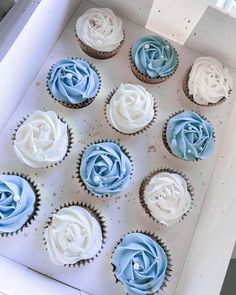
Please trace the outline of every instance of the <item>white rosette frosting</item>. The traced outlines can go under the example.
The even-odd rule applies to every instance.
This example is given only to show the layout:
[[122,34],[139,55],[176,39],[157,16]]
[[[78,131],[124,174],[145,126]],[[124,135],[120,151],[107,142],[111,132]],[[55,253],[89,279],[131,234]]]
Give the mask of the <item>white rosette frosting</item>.
[[160,172],[152,177],[150,181],[145,188],[144,193],[144,200],[149,210],[151,215],[159,222],[168,226],[175,224],[180,221],[181,217],[190,209],[191,205],[191,197],[189,192],[187,188],[187,184],[184,178],[178,174],[174,173],[164,172]]
[[15,134],[14,147],[15,152],[19,160],[31,167],[36,168],[44,167],[55,162],[62,160],[65,155],[67,151],[68,145],[68,131],[67,124],[63,123],[57,116],[53,111],[41,112],[43,111],[36,111],[28,117],[18,129]]
[[143,86],[131,84],[121,84],[112,96],[109,103],[106,106],[106,112],[107,118],[109,122],[114,128],[123,133],[128,134],[134,133],[142,129],[151,122],[154,116],[154,101],[153,97]]
[[212,57],[199,57],[193,64],[189,76],[188,84],[189,94],[193,96],[193,100],[197,103],[201,105],[207,105],[210,103],[215,103],[219,102],[223,98],[228,98],[231,92],[233,85],[232,77],[229,73],[228,68],[224,67],[218,60]]
[[85,209],[79,206],[71,206],[60,209],[57,213],[52,216],[51,222],[44,234],[47,250],[50,258],[52,262],[58,265],[63,265],[74,264],[80,261],[92,258],[100,251],[102,244],[102,232],[101,227],[96,219]]
[[117,48],[120,44],[124,37],[122,26],[122,20],[114,14],[112,10],[107,8],[91,8],[86,11],[83,15],[79,17],[76,23],[76,33],[78,38],[85,44],[96,50],[110,52]]

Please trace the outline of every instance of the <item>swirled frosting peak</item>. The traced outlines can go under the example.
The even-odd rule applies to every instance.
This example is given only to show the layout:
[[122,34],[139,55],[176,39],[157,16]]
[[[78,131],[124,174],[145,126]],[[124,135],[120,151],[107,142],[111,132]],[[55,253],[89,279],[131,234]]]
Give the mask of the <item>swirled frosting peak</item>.
[[92,216],[85,208],[78,206],[71,206],[60,209],[56,214],[53,214],[51,222],[46,230],[44,236],[46,241],[48,254],[52,262],[58,265],[74,264],[80,261],[92,258],[100,251],[102,244],[102,234],[101,227],[95,217]]
[[48,86],[53,96],[58,100],[66,103],[73,104],[78,104],[83,102],[90,98],[93,98],[97,94],[100,84],[98,75],[92,67],[87,61],[80,59],[72,59],[66,58],[61,60],[60,60],[55,64],[50,72],[48,83]]
[[150,181],[146,186],[144,192],[144,200],[149,210],[151,215],[159,222],[168,226],[172,225],[178,222],[185,213],[190,209],[191,203],[191,197],[188,191],[187,184],[185,180],[181,175],[174,173],[164,172],[160,172],[151,177]]
[[174,155],[182,159],[189,160],[205,159],[213,152],[214,146],[213,129],[210,123],[203,119],[201,116],[194,112],[186,111],[187,112],[182,112],[174,116],[169,120],[167,124],[166,135],[167,142],[169,147]]
[[111,9],[105,8],[91,8],[86,11],[83,15],[78,18],[76,25],[76,33],[79,39],[85,44],[96,50],[110,52],[117,48],[120,44],[124,37],[122,26],[122,21],[119,17],[115,15]]
[[192,95],[194,101],[199,104],[203,105],[207,105],[210,103],[216,103],[223,98],[228,98],[232,90],[233,84],[232,78],[229,73],[228,68],[223,66],[218,60],[212,57],[198,57],[193,64],[191,70],[189,74],[188,86],[189,90],[189,94]]
[[147,76],[154,78],[159,77],[165,77],[172,74],[177,65],[177,56],[176,52],[172,46],[163,39],[161,37],[153,35],[154,36],[145,36],[140,38],[132,45],[131,52],[132,61],[140,72]]
[[132,168],[131,163],[129,159],[124,153],[118,145],[112,142],[103,142],[90,145],[84,152],[81,161],[80,170],[80,174],[81,178],[88,190],[92,193],[97,196],[109,195],[113,195],[118,193],[125,189],[128,185]]
[[57,116],[53,111],[41,112],[43,111],[36,111],[28,117],[18,129],[15,136],[14,145],[14,149],[17,156],[19,160],[31,167],[36,168],[44,167],[55,162],[62,160],[65,155],[67,151],[68,145],[68,131],[67,124],[63,123]]
[[144,87],[140,85],[128,84],[121,84],[115,92],[112,97],[110,101],[107,105],[106,110],[108,120],[114,128],[121,132],[126,134],[133,133],[142,129],[151,122],[154,116],[154,100],[152,96]]
[[164,282],[167,265],[167,258],[164,250],[159,244],[146,234],[138,233],[132,233],[126,235],[115,250],[112,259],[112,263],[114,267],[115,276],[120,282],[124,284],[127,293],[131,295],[142,295],[153,294],[159,290]]
[[14,232],[18,230],[25,224],[32,214],[34,210],[34,205],[36,199],[35,194],[30,185],[26,180],[21,177],[13,175],[0,175],[0,233],[10,233]]

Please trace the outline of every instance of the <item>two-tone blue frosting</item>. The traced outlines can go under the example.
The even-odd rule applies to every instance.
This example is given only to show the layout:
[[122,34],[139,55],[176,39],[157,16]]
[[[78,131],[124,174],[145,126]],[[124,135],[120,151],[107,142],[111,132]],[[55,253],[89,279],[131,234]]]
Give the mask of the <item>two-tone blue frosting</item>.
[[159,36],[154,35],[152,36],[144,36],[140,38],[132,45],[131,52],[132,61],[139,71],[145,75],[153,78],[160,77],[165,77],[172,74],[177,65],[177,55],[175,49],[168,43]]
[[205,159],[212,153],[214,148],[214,144],[213,129],[210,123],[203,119],[201,116],[194,112],[187,111],[178,114],[174,116],[168,121],[166,131],[166,136],[167,142],[173,154],[179,158],[186,160],[190,160]]
[[50,72],[48,83],[48,86],[53,96],[58,100],[66,103],[73,104],[78,104],[83,102],[90,98],[93,98],[97,94],[100,84],[99,77],[97,73],[87,61],[80,59],[72,59],[66,58],[61,60],[60,60],[55,64]]
[[112,263],[114,266],[114,272],[117,279],[124,284],[127,293],[131,295],[141,295],[152,294],[158,291],[161,287],[164,281],[167,267],[167,257],[162,247],[148,235],[140,233],[131,233],[126,235],[116,248],[112,258]]
[[21,177],[13,175],[0,175],[0,233],[11,233],[16,231],[22,227],[27,221],[33,212],[36,198],[35,194],[30,185],[26,180]]
[[97,196],[108,195],[113,195],[118,193],[125,189],[128,185],[132,168],[131,162],[118,145],[112,142],[103,142],[101,143],[93,144],[88,147],[84,152],[81,160],[80,173],[81,178],[85,185],[88,190],[92,193]]

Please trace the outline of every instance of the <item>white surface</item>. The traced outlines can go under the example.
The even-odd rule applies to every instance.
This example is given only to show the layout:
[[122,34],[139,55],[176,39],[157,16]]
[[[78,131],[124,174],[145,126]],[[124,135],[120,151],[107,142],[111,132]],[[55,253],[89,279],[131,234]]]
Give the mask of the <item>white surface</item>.
[[[1,253],[37,270],[72,285],[98,295],[108,295],[106,290],[113,290],[114,295],[124,294],[123,286],[115,283],[110,262],[113,249],[120,237],[128,231],[136,229],[148,230],[160,236],[167,244],[173,258],[173,273],[167,288],[159,294],[172,295],[181,272],[182,268],[206,191],[207,185],[213,169],[226,126],[232,107],[234,97],[233,93],[231,100],[217,107],[211,108],[203,108],[195,106],[185,96],[182,90],[182,80],[184,73],[187,68],[199,54],[191,49],[175,45],[180,57],[180,65],[174,76],[166,82],[155,86],[143,84],[133,76],[128,65],[128,50],[133,41],[139,36],[151,33],[141,27],[129,21],[123,21],[126,33],[126,42],[118,55],[108,61],[95,60],[85,55],[79,47],[74,32],[74,25],[77,17],[92,5],[88,3],[83,2],[72,19],[22,100],[0,137],[1,142],[0,155],[2,171],[17,171],[29,174],[39,185],[43,202],[38,218],[30,227],[15,237],[1,239],[0,249]],[[101,210],[108,223],[108,238],[104,249],[101,254],[94,262],[79,268],[71,269],[56,266],[51,263],[43,246],[42,239],[45,223],[53,210],[65,202],[74,200],[85,201]],[[54,110],[68,121],[73,128],[75,135],[75,142],[72,152],[65,161],[58,166],[50,169],[36,171],[25,166],[17,161],[12,148],[11,135],[18,121],[24,116],[37,109]],[[107,199],[97,199],[90,196],[82,189],[75,177],[75,171],[78,154],[82,148],[91,142],[103,138],[120,139],[122,144],[128,148],[134,161],[134,174],[131,184],[125,194]],[[188,175],[195,189],[195,206],[188,216],[180,223],[170,228],[158,225],[147,216],[140,205],[138,197],[139,186],[144,176],[163,165],[172,166]],[[49,68],[59,59],[68,56],[77,56],[86,58],[96,65],[102,76],[102,88],[96,100],[87,108],[79,110],[68,109],[53,101],[46,91],[45,83]],[[192,110],[199,110],[214,124],[217,141],[215,154],[207,160],[191,163],[179,160],[169,154],[164,147],[161,140],[162,127],[167,117],[173,112],[184,108]],[[159,114],[155,124],[146,133],[133,137],[118,134],[108,126],[103,113],[105,98],[114,87],[118,86],[122,82],[129,82],[140,83],[145,86],[155,97],[159,108]],[[236,76],[234,72],[234,81]]]

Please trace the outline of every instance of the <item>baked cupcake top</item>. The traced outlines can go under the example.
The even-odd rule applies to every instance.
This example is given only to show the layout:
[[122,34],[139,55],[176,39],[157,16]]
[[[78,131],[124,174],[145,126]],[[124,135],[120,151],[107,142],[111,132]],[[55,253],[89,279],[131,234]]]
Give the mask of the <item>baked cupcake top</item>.
[[185,111],[187,112],[182,112],[174,116],[168,120],[166,131],[166,139],[169,147],[174,155],[181,159],[194,161],[200,159],[206,159],[212,153],[214,148],[214,144],[213,129],[210,123],[208,122],[195,112]]
[[78,38],[85,44],[96,50],[108,52],[112,51],[118,47],[123,39],[124,39],[124,35],[122,27],[122,21],[119,17],[115,15],[111,9],[105,8],[91,8],[86,11],[83,15],[79,17],[76,23],[76,33]]
[[164,282],[166,269],[167,269],[167,257],[162,247],[148,235],[140,233],[130,233],[125,236],[115,249],[112,259],[112,263],[114,266],[114,272],[117,279],[124,284],[127,293],[131,295],[138,295],[153,294],[159,290]]
[[67,151],[69,139],[68,136],[68,129],[67,124],[62,122],[53,111],[41,112],[43,111],[35,111],[23,122],[17,130],[15,136],[14,144],[14,148],[16,155],[20,161],[26,164],[31,167],[36,168],[46,167],[48,165],[54,163],[63,159]]
[[1,174],[0,177],[0,233],[11,233],[16,231],[20,229],[28,220],[32,214],[34,210],[34,206],[36,199],[35,194],[30,185],[24,178],[14,175],[5,175]]
[[142,129],[151,122],[154,116],[154,100],[151,94],[141,85],[127,84],[122,83],[115,92],[112,96],[110,101],[106,107],[106,113],[108,120],[113,127],[119,131],[127,134],[134,133]]
[[233,84],[232,78],[229,73],[228,68],[223,66],[218,60],[212,57],[198,57],[193,64],[191,70],[189,74],[188,84],[189,94],[192,95],[194,101],[201,105],[207,105],[210,103],[215,103],[219,102],[223,98],[228,98],[232,90]]
[[74,264],[80,261],[89,259],[93,257],[100,251],[102,244],[102,232],[101,227],[96,219],[85,208],[78,206],[71,206],[60,209],[56,214],[53,214],[50,224],[47,228],[44,235],[46,242],[47,251],[52,262],[58,265],[63,265]]
[[92,144],[85,150],[82,156],[80,167],[80,176],[84,184],[89,191],[93,194],[97,196],[112,195],[116,194],[122,191],[127,187],[129,182],[132,169],[131,163],[129,159],[117,144],[112,142],[102,142],[100,143]]
[[183,215],[190,209],[191,205],[191,197],[187,187],[187,184],[184,178],[180,175],[175,173],[165,172],[158,172],[152,176],[145,188],[143,197],[148,209],[150,210],[150,214],[159,222],[168,226],[175,224],[180,221]]
[[152,78],[161,77],[165,77],[171,75],[174,71],[177,65],[177,54],[173,46],[159,36],[154,35],[152,36],[145,36],[141,37],[132,45],[131,50],[131,57],[134,64],[141,73]]
[[100,80],[98,74],[94,68],[87,61],[80,59],[74,59],[66,58],[58,61],[52,68],[49,74],[48,86],[53,97],[62,102],[73,105],[81,103],[92,97],[96,96],[100,86]]

